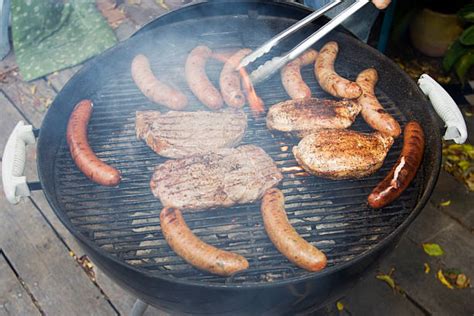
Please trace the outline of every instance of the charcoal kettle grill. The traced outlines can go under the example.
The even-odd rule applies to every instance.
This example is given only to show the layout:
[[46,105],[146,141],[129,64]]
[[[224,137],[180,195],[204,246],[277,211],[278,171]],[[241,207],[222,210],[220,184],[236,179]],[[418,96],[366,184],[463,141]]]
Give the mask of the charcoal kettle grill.
[[[260,145],[274,160],[285,176],[279,187],[285,194],[288,217],[301,236],[325,252],[328,258],[328,267],[320,272],[311,273],[296,267],[279,253],[265,234],[259,210],[260,202],[226,208],[184,213],[185,220],[196,235],[206,242],[220,248],[238,253],[249,259],[250,269],[229,277],[220,277],[195,269],[180,258],[169,248],[161,232],[159,217],[162,205],[151,193],[149,182],[155,166],[166,161],[135,137],[134,117],[137,110],[167,110],[148,101],[138,89],[131,78],[130,65],[134,55],[145,54],[150,59],[153,70],[160,79],[171,83],[186,93],[190,101],[189,110],[205,109],[187,88],[184,76],[184,66],[187,55],[196,45],[203,44],[215,50],[229,50],[245,47],[254,48],[310,13],[309,9],[293,3],[262,1],[214,1],[195,4],[167,14],[148,24],[132,37],[90,61],[76,74],[58,94],[46,115],[37,136],[37,161],[39,177],[44,194],[56,214],[96,264],[113,279],[145,302],[172,313],[193,314],[272,314],[303,313],[317,308],[341,295],[354,280],[396,242],[428,201],[440,171],[441,154],[440,131],[435,114],[422,91],[397,65],[341,28],[331,33],[314,46],[318,50],[326,41],[335,40],[341,46],[335,69],[342,75],[354,79],[359,72],[369,67],[377,68],[380,78],[375,92],[386,109],[404,126],[410,120],[418,120],[426,131],[426,147],[422,165],[413,183],[395,202],[379,210],[369,209],[366,200],[371,191],[390,169],[400,154],[402,138],[396,140],[381,169],[370,177],[354,180],[334,181],[311,176],[302,172],[290,151],[299,139],[267,130],[264,116],[255,118],[248,110],[248,128],[242,143]],[[93,99],[94,110],[89,126],[89,142],[99,158],[121,171],[123,179],[118,187],[103,187],[92,182],[79,171],[71,158],[65,138],[66,125],[74,106],[82,99]],[[21,177],[25,159],[24,145],[35,141],[30,127],[20,124],[10,138],[18,149],[4,152],[4,168],[12,159],[23,160],[10,175],[17,183],[13,190],[12,203],[29,192],[26,180]],[[277,75],[255,87],[267,106],[288,99]],[[321,18],[303,28],[274,52],[279,54],[312,33],[328,20]],[[315,97],[330,98],[314,80],[313,69],[303,68],[303,75]],[[208,76],[216,83],[222,66],[218,61],[209,61],[207,68]],[[359,116],[351,129],[369,132],[369,127]],[[5,155],[16,156],[5,161]]]

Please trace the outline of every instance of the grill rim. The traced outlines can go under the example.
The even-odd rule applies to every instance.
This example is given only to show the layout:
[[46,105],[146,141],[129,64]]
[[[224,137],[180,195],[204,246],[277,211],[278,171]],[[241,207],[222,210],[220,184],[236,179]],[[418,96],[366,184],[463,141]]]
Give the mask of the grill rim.
[[[179,285],[220,289],[230,289],[234,290],[257,289],[290,285],[304,281],[314,281],[347,269],[366,259],[372,254],[378,253],[392,243],[409,225],[419,214],[427,202],[433,190],[438,178],[441,166],[441,142],[437,142],[437,148],[431,148],[435,153],[432,160],[426,161],[427,151],[425,151],[423,164],[430,163],[434,169],[426,180],[424,174],[420,180],[422,193],[411,212],[398,227],[369,250],[355,256],[350,260],[314,273],[282,280],[258,283],[245,284],[207,283],[200,281],[184,280],[171,277],[167,275],[157,275],[126,263],[98,246],[83,234],[76,229],[74,225],[60,208],[56,199],[55,181],[48,178],[54,178],[41,167],[47,163],[47,155],[42,153],[48,151],[48,144],[57,142],[45,136],[46,130],[52,128],[50,121],[54,121],[55,115],[63,119],[69,117],[75,103],[70,101],[69,108],[65,107],[63,102],[57,97],[46,114],[39,133],[37,150],[38,154],[37,163],[39,180],[43,185],[43,192],[48,202],[61,221],[68,229],[81,243],[90,248],[95,252],[125,269],[133,271],[147,278],[167,281]],[[95,58],[82,67],[78,72],[66,85],[60,93],[63,97],[73,95],[87,95],[87,89],[83,87],[77,88],[80,81],[94,72],[95,67],[101,68],[100,61],[105,59],[115,51],[128,46],[128,41],[124,41]],[[436,116],[433,109],[412,79],[398,67],[395,63],[373,48],[367,45],[358,43],[381,59],[390,67],[397,70],[395,76],[400,78],[407,83],[407,87],[418,94],[411,96],[424,101],[423,107],[427,109],[428,115],[432,122],[436,122]],[[136,32],[133,37],[146,32],[158,26],[167,24],[175,16],[183,14],[182,20],[186,20],[185,11],[198,9],[207,5],[209,3],[203,2],[188,6],[179,10],[171,12],[149,23]],[[276,2],[275,5],[286,7],[287,6],[295,7],[305,14],[310,12],[307,8],[299,5]],[[430,131],[436,139],[441,139],[439,128]],[[56,146],[56,152],[49,153],[49,157],[56,157],[61,146]],[[249,0],[240,2],[251,4],[262,2]],[[53,169],[56,162],[53,158]],[[105,273],[110,269],[104,269]],[[68,124],[66,119],[64,125]]]

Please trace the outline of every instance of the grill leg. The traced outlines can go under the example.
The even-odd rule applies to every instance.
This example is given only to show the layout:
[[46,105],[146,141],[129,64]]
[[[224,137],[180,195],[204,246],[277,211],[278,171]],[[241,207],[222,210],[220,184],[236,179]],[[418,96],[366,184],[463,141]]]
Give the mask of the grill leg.
[[139,299],[137,299],[132,308],[131,313],[130,311],[130,316],[142,316],[146,310],[148,306],[148,304],[144,302]]

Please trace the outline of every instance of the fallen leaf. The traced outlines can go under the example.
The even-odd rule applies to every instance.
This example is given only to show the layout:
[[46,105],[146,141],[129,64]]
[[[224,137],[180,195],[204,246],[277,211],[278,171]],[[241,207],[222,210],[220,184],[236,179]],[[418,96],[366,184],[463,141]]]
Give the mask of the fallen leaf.
[[36,85],[32,85],[30,88],[30,91],[33,96],[35,94],[37,90],[37,86]]
[[156,3],[161,7],[166,10],[170,10],[169,6],[166,4],[165,0],[156,0]]
[[428,263],[424,263],[424,273],[427,274],[430,272],[430,267]]
[[376,278],[385,282],[393,289],[395,289],[395,282],[391,276],[386,274],[380,274],[376,276]]
[[456,286],[457,287],[461,289],[466,288],[470,286],[470,280],[465,274],[461,273],[462,274],[458,274],[455,284]]
[[336,306],[338,311],[341,312],[344,310],[344,306],[342,302],[338,301],[337,300]]
[[451,200],[446,200],[448,201],[441,202],[439,205],[443,207],[449,206],[451,204]]
[[115,28],[119,26],[125,19],[125,14],[123,10],[118,8],[115,0],[96,0],[96,6],[112,28]]
[[425,243],[422,245],[424,250],[428,255],[433,256],[440,256],[444,254],[444,252],[442,248],[437,244],[433,243]]
[[441,283],[450,289],[454,289],[454,288],[447,280],[441,269],[440,269],[437,274],[437,278],[439,279]]

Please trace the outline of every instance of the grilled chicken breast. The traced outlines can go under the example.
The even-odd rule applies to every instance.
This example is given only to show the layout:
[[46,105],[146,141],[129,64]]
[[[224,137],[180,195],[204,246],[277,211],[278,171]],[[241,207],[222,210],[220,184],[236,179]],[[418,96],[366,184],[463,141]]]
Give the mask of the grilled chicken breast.
[[136,111],[136,134],[138,139],[141,139],[159,155],[170,158],[182,158],[204,153],[221,148],[233,147],[239,143],[243,137],[247,126],[247,116],[242,110],[226,109],[218,112],[200,111],[193,112],[171,111],[162,114],[158,111]]
[[225,148],[217,150],[202,156],[197,156],[176,160],[169,160],[156,167],[150,183],[153,194],[160,199],[161,203],[167,207],[174,207],[182,209],[202,209],[222,206],[226,207],[233,205],[253,202],[262,197],[266,190],[278,184],[283,177],[271,157],[261,148],[253,145],[244,145],[236,148]]
[[293,132],[302,137],[318,130],[330,128],[343,129],[351,126],[362,107],[356,102],[349,100],[336,101],[335,100],[310,98],[312,99],[307,99],[289,100],[271,106],[268,112],[266,120],[269,129],[285,132]]
[[327,129],[318,131],[303,138],[298,145],[293,148],[293,154],[300,165],[308,172],[317,176],[333,179],[338,179],[359,178],[367,176],[375,172],[381,167],[386,156],[393,143],[393,138],[389,136],[385,136],[378,132],[368,134],[350,130],[332,129]]

